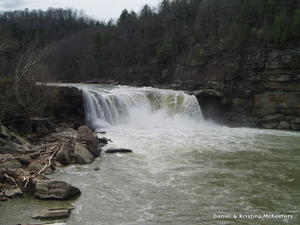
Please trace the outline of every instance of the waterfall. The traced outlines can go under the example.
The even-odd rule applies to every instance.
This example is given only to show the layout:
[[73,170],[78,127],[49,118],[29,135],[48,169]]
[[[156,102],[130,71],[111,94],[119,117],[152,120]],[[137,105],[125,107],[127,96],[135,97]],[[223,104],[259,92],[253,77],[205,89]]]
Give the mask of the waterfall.
[[139,112],[138,115],[145,114],[142,118],[147,120],[147,117],[157,112],[164,112],[168,117],[177,116],[186,117],[193,120],[201,121],[203,118],[199,104],[195,96],[189,95],[182,91],[166,90],[154,88],[139,88],[117,87],[106,91],[104,88],[91,88],[86,86],[86,87],[81,88],[83,93],[86,117],[87,123],[97,129],[128,122],[130,119],[134,120],[137,114],[133,112]]

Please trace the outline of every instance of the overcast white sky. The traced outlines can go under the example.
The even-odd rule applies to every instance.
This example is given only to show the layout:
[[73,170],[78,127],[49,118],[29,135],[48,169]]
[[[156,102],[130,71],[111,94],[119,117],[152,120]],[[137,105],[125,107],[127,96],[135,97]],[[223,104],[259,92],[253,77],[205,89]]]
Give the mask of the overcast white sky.
[[0,11],[6,10],[25,9],[25,8],[32,9],[42,9],[44,10],[50,7],[56,7],[80,9],[84,10],[88,15],[94,17],[94,18],[108,21],[111,18],[116,18],[120,15],[121,11],[125,8],[129,10],[139,11],[143,5],[147,4],[155,8],[161,0],[0,0]]

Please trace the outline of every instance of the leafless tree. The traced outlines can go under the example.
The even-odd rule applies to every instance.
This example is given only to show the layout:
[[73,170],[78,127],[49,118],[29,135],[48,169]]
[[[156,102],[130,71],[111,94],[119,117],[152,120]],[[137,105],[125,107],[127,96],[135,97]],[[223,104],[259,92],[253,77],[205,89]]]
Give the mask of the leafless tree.
[[2,125],[3,120],[6,113],[9,108],[14,108],[13,104],[17,104],[22,110],[26,110],[34,99],[32,99],[33,93],[35,89],[36,84],[36,80],[34,79],[34,75],[33,71],[38,64],[44,58],[46,54],[46,49],[40,50],[34,47],[29,47],[20,54],[16,67],[15,71],[15,75],[12,82],[9,87],[6,87],[6,91],[2,94],[2,98],[0,104],[1,105],[0,112],[0,125]]

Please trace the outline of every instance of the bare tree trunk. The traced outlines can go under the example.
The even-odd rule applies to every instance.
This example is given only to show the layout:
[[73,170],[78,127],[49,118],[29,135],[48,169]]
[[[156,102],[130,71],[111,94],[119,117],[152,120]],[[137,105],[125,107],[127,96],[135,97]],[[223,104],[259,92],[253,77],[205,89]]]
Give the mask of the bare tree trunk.
[[[25,108],[27,107],[32,90],[32,89],[35,84],[34,80],[31,73],[36,64],[42,60],[45,55],[44,52],[46,51],[40,51],[30,46],[26,51],[22,52],[20,56],[16,67],[14,81],[12,85],[9,89],[5,95],[1,104],[0,113],[0,127],[1,125],[0,131],[2,130],[2,126],[5,114],[6,114],[9,104],[14,104],[9,102],[14,96],[16,99],[18,104]],[[23,85],[26,85],[22,92],[20,90]],[[0,46],[0,52],[1,50],[1,44]]]

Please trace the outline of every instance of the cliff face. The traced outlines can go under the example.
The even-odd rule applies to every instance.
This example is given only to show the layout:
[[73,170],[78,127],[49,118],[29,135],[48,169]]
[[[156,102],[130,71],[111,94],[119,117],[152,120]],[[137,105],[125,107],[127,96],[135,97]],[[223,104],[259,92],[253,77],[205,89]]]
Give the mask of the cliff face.
[[275,129],[283,129],[300,130],[300,48],[295,49],[273,50],[267,49],[249,49],[246,51],[233,54],[227,52],[223,52],[219,49],[215,50],[208,49],[206,57],[199,63],[190,65],[189,68],[175,76],[174,80],[173,87],[192,91],[197,97],[202,108],[204,115],[207,119],[212,119],[225,124],[237,125],[242,125]]
[[[188,66],[177,67],[170,88],[187,90],[192,94],[196,95],[200,104],[205,118],[217,121],[217,122],[233,126],[242,126],[259,127],[273,129],[300,130],[300,48],[292,49],[250,49],[236,53],[228,52],[224,52],[219,49],[205,49],[206,55],[198,62],[193,62]],[[58,97],[56,102],[49,110],[56,119],[63,121],[84,121],[84,109],[81,92],[77,88],[53,87],[58,93]],[[157,85],[154,83],[145,83],[145,85]]]
[[84,112],[84,106],[82,94],[81,90],[78,89],[74,87],[65,87],[51,86],[47,88],[52,88],[56,93],[56,98],[54,104],[49,106],[47,109],[47,113],[48,111],[50,117],[54,117],[58,122],[66,122],[73,123],[84,124],[85,113]]

